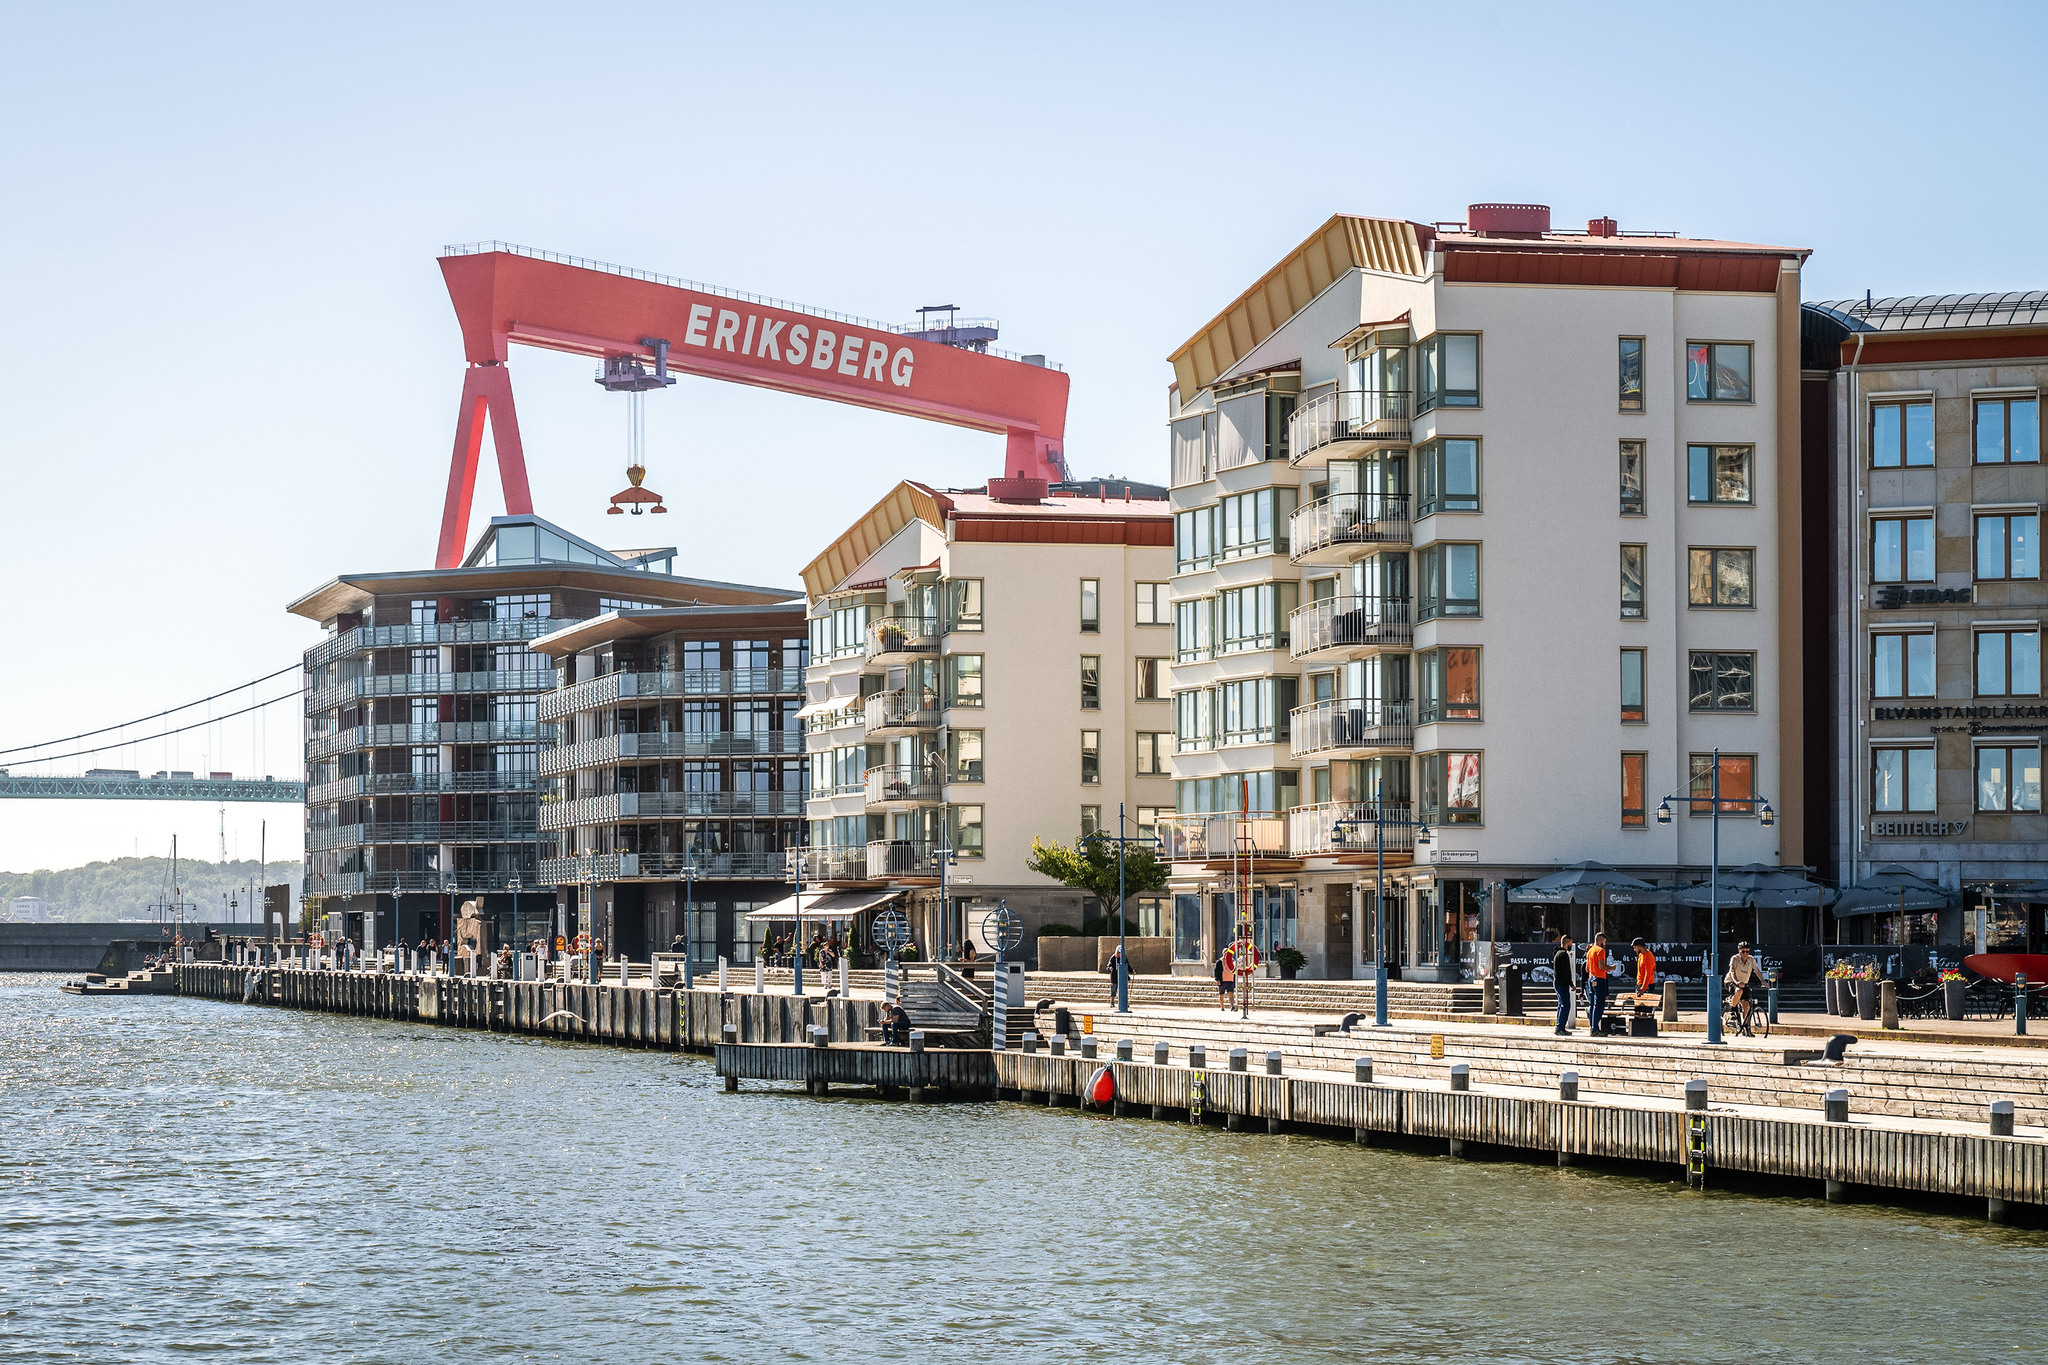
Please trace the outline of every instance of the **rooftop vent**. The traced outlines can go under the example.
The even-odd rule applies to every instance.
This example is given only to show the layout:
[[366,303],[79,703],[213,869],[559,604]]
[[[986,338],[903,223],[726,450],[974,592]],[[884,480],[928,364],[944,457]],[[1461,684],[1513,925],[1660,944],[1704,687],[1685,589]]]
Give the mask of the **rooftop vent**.
[[1049,481],[1045,479],[1023,477],[1020,472],[1018,477],[989,479],[987,486],[987,496],[996,501],[1007,503],[1038,503],[1049,494]]
[[1498,203],[1481,203],[1468,206],[1466,223],[1469,231],[1481,236],[1538,237],[1550,230],[1550,208],[1545,205]]
[[1604,238],[1615,237],[1619,235],[1618,221],[1610,217],[1603,217],[1588,220],[1587,235],[1591,237],[1600,237]]

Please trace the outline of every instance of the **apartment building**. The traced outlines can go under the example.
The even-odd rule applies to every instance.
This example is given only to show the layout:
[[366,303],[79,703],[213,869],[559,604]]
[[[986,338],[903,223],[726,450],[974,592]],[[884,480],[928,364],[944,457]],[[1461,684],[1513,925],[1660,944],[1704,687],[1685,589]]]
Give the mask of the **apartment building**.
[[[804,715],[811,769],[804,885],[842,893],[821,914],[853,915],[891,902],[909,910],[914,933],[927,953],[950,953],[978,930],[983,911],[1003,902],[1026,926],[1026,951],[1043,923],[1081,924],[1096,908],[1026,868],[1033,837],[1060,842],[1114,828],[1120,803],[1135,833],[1171,810],[1171,706],[1166,686],[1170,645],[1171,521],[1162,488],[1113,479],[1053,484],[1020,476],[964,491],[901,482],[804,569],[811,645]],[[947,905],[940,906],[941,857],[951,849]]]
[[[1408,978],[1456,979],[1484,966],[1494,942],[1533,939],[1561,913],[1509,903],[1507,888],[1575,860],[1596,859],[1656,882],[1695,881],[1710,860],[1711,802],[1687,798],[1667,826],[1654,817],[1665,795],[1707,791],[1718,750],[1722,795],[1800,808],[1800,665],[1798,249],[1620,230],[1609,218],[1557,232],[1544,206],[1489,204],[1450,224],[1334,216],[1175,350],[1171,418],[1176,816],[1172,933],[1183,970],[1198,970],[1230,937],[1244,886],[1263,942],[1304,952],[1308,975],[1361,976],[1374,959],[1378,874],[1387,867],[1386,959]],[[1747,806],[1723,808],[1722,861],[1800,864],[1801,829],[1762,823]],[[1664,941],[1706,938],[1684,911],[1643,909],[1607,921]],[[1811,942],[1819,925],[1736,917],[1730,931]]]
[[668,949],[679,935],[696,963],[751,963],[764,926],[746,916],[778,899],[787,878],[788,851],[802,846],[808,768],[799,718],[808,645],[803,601],[796,591],[720,585],[733,604],[617,610],[563,627],[531,644],[555,663],[558,687],[540,700],[539,717],[556,729],[539,756],[540,882],[559,889],[570,922],[637,960]]
[[2048,293],[2030,291],[1819,302],[1804,308],[1806,382],[1817,401],[1808,433],[1811,463],[1826,474],[1829,498],[1810,511],[1811,540],[1832,547],[1825,590],[1831,628],[1825,703],[1833,719],[1821,759],[1829,856],[1845,884],[1895,863],[1961,894],[1961,910],[1944,915],[1862,916],[1840,925],[1848,941],[1968,944],[1978,951],[2033,951],[2044,941],[2041,905],[2011,899],[2010,892],[2048,876],[2048,819],[2041,811],[2041,738],[2048,725],[2041,684],[2041,629],[2048,602],[2038,541],[2048,478],[2041,465],[2040,393],[2048,377]]
[[307,894],[325,917],[326,931],[369,946],[450,937],[459,901],[480,896],[501,940],[538,936],[555,918],[554,894],[541,880],[538,816],[540,747],[552,730],[537,714],[541,697],[557,683],[553,664],[533,643],[570,622],[623,610],[697,602],[771,602],[795,595],[674,576],[672,548],[610,552],[532,515],[494,518],[459,568],[342,574],[290,604],[289,610],[322,626],[325,638],[304,652]]

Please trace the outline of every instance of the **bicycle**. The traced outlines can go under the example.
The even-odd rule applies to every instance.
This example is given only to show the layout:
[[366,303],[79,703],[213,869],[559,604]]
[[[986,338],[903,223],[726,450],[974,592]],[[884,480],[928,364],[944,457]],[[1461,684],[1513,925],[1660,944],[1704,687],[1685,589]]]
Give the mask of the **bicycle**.
[[1753,979],[1747,987],[1731,987],[1729,995],[1723,1005],[1729,1026],[1743,1037],[1769,1036],[1770,1024],[1767,1010],[1753,995],[1762,988],[1760,980]]

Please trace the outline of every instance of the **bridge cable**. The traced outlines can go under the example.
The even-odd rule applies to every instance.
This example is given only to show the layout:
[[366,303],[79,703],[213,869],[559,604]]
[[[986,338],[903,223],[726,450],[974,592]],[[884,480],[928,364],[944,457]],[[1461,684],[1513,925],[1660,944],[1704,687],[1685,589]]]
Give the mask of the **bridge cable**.
[[56,755],[46,755],[35,758],[13,760],[17,763],[40,763],[59,759],[84,756],[148,743],[191,730],[202,728],[220,721],[283,702],[301,698],[303,693],[296,691],[232,712],[153,735],[116,741],[108,744]]
[[[142,718],[49,741],[9,748],[0,748],[0,757],[32,749],[46,747],[125,728],[168,716],[176,713],[252,687],[257,684],[299,669],[303,666],[296,663],[272,673],[207,697]],[[81,752],[96,752],[95,749]],[[38,760],[20,760],[25,762]]]

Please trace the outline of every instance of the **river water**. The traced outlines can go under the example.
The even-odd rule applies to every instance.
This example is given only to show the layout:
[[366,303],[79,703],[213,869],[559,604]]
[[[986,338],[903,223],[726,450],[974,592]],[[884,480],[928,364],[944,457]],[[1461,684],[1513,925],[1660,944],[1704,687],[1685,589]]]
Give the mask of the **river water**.
[[0,1360],[323,1362],[900,1360],[1282,1362],[2005,1360],[2047,1356],[2048,1236],[1913,1211],[1712,1193],[1614,1174],[1450,1158],[1007,1105],[913,1106],[758,1088],[726,1095],[706,1060],[172,998],[117,1001],[58,995],[54,977],[0,975]]

